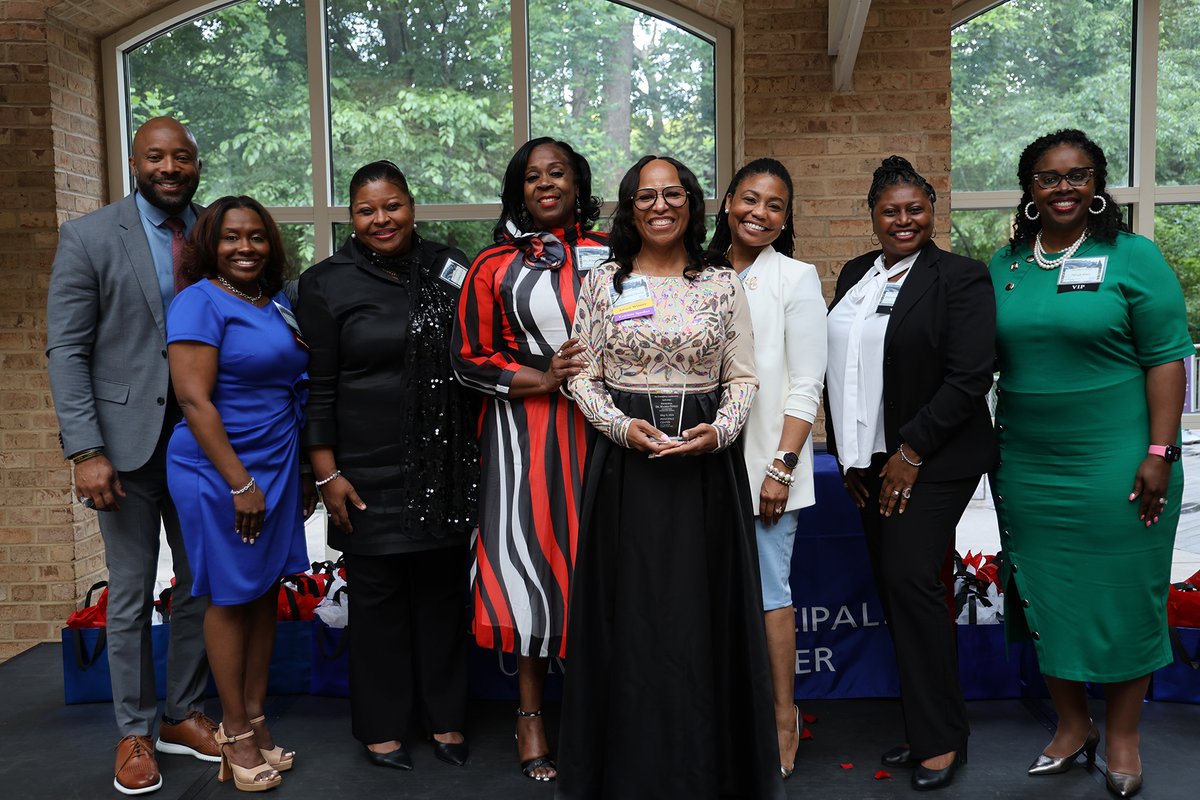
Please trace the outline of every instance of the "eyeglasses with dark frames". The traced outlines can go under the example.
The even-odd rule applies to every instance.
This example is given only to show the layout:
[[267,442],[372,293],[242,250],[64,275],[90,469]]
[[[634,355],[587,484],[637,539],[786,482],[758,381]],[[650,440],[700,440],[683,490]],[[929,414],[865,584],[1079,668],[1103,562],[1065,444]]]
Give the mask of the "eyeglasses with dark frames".
[[1064,178],[1073,187],[1083,187],[1090,182],[1094,174],[1094,168],[1079,168],[1071,170],[1064,174],[1053,171],[1039,171],[1032,174],[1033,182],[1043,189],[1052,189],[1057,187]]
[[657,189],[648,187],[638,189],[632,196],[632,200],[635,207],[640,210],[648,210],[655,205],[660,194],[668,206],[675,208],[682,207],[687,202],[688,192],[682,185],[665,186],[661,191]]

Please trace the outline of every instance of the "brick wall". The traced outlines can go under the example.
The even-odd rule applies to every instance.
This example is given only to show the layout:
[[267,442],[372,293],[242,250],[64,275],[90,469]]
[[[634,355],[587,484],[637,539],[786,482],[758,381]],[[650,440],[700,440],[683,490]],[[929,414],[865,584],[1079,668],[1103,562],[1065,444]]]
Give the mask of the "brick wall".
[[897,154],[908,158],[939,192],[937,236],[949,236],[950,96],[950,38],[951,0],[895,0],[871,5],[849,93],[832,91],[832,60],[827,54],[828,0],[745,0],[745,111],[743,128],[745,159],[769,155],[782,161],[793,175],[798,205],[796,256],[817,265],[829,298],[842,263],[870,249],[871,228],[865,199],[872,173],[886,155]]
[[[0,0],[0,557],[0,661],[40,641],[57,639],[59,626],[93,580],[103,575],[103,556],[94,514],[71,502],[70,474],[61,457],[45,372],[45,293],[60,222],[96,209],[105,202],[106,168],[124,169],[124,165],[105,165],[98,48],[100,39],[171,0]],[[905,155],[940,191],[938,234],[947,236],[950,144],[949,89],[949,31],[951,0],[889,0],[870,11],[850,93],[832,92],[832,59],[826,54],[828,0],[675,0],[734,30],[734,156],[736,163],[768,154],[781,159],[794,174],[797,193],[797,256],[817,264],[829,294],[841,263],[869,248],[870,227],[864,199],[873,168],[890,153]]]

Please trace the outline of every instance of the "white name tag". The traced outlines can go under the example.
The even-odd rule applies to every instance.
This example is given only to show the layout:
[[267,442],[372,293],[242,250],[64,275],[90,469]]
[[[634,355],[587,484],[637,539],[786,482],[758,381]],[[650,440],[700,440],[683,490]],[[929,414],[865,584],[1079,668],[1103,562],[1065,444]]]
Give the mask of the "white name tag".
[[439,277],[444,281],[457,288],[461,288],[468,273],[468,269],[454,260],[450,258],[443,267]]
[[603,263],[608,259],[609,252],[609,248],[604,246],[580,246],[575,248],[575,253],[576,259],[575,264],[577,271],[589,271]]
[[1095,256],[1097,257],[1074,258],[1066,260],[1060,269],[1057,292],[1062,293],[1076,291],[1097,291],[1104,279],[1107,265],[1107,256]]
[[900,292],[902,284],[896,283],[888,283],[885,286],[880,298],[876,313],[887,314],[891,313]]

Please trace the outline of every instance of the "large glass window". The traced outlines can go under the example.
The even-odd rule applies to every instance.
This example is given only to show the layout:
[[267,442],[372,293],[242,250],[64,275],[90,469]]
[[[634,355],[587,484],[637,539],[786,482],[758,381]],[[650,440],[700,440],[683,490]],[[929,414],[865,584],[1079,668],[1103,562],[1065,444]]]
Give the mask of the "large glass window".
[[1159,30],[1158,85],[1157,98],[1156,181],[1163,185],[1200,184],[1200,114],[1196,113],[1200,105],[1200,5],[1196,0],[1160,0],[1161,5]]
[[333,194],[336,205],[348,204],[347,186],[352,173],[364,163],[388,157],[408,173],[413,194],[421,203],[475,203],[493,200],[513,145],[513,94],[509,0],[466,0],[456,3],[412,3],[407,0],[328,0],[328,49],[333,165]]
[[226,194],[250,194],[267,206],[311,205],[312,199],[310,118],[305,51],[305,13],[303,0],[262,0],[225,7],[155,38],[130,53],[126,65],[132,130],[153,116],[168,115],[187,123],[200,144],[203,163],[202,177],[196,200],[204,204]]
[[1038,135],[1067,127],[1082,128],[1103,147],[1109,162],[1109,183],[1116,186],[1129,184],[1133,0],[1012,0],[955,28],[952,33],[951,111],[953,136],[951,178],[955,192],[1017,189],[1016,168],[1021,147]]
[[710,196],[716,190],[715,65],[714,45],[656,17],[603,0],[529,0],[531,127],[534,135],[552,135],[566,140],[588,155],[595,178],[595,192],[610,200],[624,171],[643,154],[660,153],[674,155],[693,170]]
[[1109,193],[1125,207],[1133,230],[1154,239],[1178,275],[1187,300],[1189,325],[1194,338],[1200,336],[1200,263],[1191,234],[1200,223],[1200,116],[1195,113],[1200,97],[1195,76],[1200,72],[1200,0],[1009,0],[969,19],[959,20],[952,33],[952,247],[982,260],[1007,239],[1011,215],[1020,197],[1015,172],[1020,150],[1037,136],[1064,127],[1082,128],[1104,148],[1110,166]]
[[[333,251],[346,229],[349,178],[360,165],[383,157],[395,161],[409,176],[422,235],[457,245],[470,256],[490,243],[504,169],[515,148],[530,137],[546,135],[570,141],[593,165],[594,191],[611,205],[618,179],[633,161],[648,151],[674,155],[695,169],[715,213],[717,188],[729,179],[730,98],[727,78],[731,53],[729,31],[665,0],[618,4],[609,0],[458,0],[418,3],[407,0],[194,0],[195,17],[172,6],[173,17],[154,18],[106,39],[106,68],[116,72],[114,105],[122,109],[123,130],[113,132],[112,158],[124,161],[133,131],[149,117],[166,113],[188,123],[199,140],[204,166],[198,200],[205,203],[223,194],[250,194],[264,203],[284,226],[290,252],[305,266]],[[114,193],[129,191],[127,177],[117,174]]]

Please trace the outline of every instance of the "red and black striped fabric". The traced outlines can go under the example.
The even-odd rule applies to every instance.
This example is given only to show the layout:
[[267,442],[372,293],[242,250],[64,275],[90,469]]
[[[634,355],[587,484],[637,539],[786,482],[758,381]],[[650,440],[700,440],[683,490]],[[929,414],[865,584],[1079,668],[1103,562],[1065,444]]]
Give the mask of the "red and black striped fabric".
[[[606,235],[576,230],[570,232],[565,263],[556,270],[527,266],[516,246],[502,244],[483,250],[473,263],[460,295],[459,317],[451,348],[456,373],[462,384],[488,394],[479,423],[482,476],[479,532],[474,545],[473,585],[475,638],[480,646],[531,656],[562,656],[564,652],[568,592],[576,554],[582,475],[588,447],[595,433],[572,401],[559,392],[512,399],[507,394],[514,374],[523,366],[546,370],[554,353],[570,335],[583,273],[578,270],[574,246],[607,246]],[[563,231],[551,231],[563,240]]]

